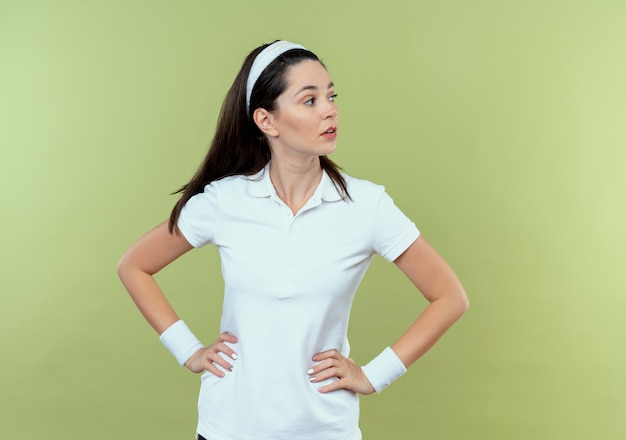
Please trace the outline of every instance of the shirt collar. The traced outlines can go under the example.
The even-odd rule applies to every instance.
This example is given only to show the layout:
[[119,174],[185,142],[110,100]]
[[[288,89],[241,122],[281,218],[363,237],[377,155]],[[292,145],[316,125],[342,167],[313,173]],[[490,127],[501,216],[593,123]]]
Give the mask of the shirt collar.
[[[261,198],[266,197],[270,197],[276,193],[269,175],[269,172],[270,162],[263,169],[254,175],[247,177],[248,181],[248,191],[252,196]],[[314,193],[313,198],[319,198],[324,201],[337,201],[342,199],[341,194],[335,186],[332,180],[324,170],[323,174],[320,182]]]

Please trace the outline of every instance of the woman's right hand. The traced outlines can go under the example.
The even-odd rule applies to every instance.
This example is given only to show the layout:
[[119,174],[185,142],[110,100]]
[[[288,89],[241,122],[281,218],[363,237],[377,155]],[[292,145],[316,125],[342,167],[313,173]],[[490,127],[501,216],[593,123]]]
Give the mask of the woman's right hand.
[[236,361],[237,355],[225,342],[233,344],[238,342],[237,337],[229,333],[221,333],[218,339],[210,345],[197,351],[185,364],[188,369],[195,373],[201,373],[206,370],[218,377],[222,378],[226,375],[223,371],[216,367],[215,363],[227,371],[231,371],[234,365],[218,353],[223,353],[231,359]]

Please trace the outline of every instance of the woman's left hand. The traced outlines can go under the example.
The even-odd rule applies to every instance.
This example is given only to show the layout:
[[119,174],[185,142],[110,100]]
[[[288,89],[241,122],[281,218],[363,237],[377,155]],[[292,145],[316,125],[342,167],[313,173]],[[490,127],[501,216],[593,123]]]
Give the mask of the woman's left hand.
[[331,378],[339,379],[328,385],[319,388],[318,391],[324,393],[334,391],[340,389],[346,389],[361,394],[366,395],[371,394],[375,391],[362,370],[361,367],[356,364],[352,358],[347,358],[335,349],[313,355],[312,360],[319,363],[307,371],[312,384]]

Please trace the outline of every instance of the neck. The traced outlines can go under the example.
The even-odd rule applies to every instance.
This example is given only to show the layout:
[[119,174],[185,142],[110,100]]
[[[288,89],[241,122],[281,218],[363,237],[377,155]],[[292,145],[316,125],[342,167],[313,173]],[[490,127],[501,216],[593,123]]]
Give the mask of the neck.
[[294,161],[278,160],[273,156],[270,166],[270,178],[278,196],[292,211],[294,215],[303,207],[313,194],[320,182],[323,172],[318,157],[312,157],[305,161]]

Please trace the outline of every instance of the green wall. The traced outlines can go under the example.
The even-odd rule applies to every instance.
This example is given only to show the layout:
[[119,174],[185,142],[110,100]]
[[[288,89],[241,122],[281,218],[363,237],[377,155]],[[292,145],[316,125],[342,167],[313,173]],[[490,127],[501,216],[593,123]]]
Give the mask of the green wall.
[[[473,306],[442,342],[384,394],[362,398],[362,429],[367,440],[444,439],[626,439],[625,263],[626,187],[626,3],[618,0],[575,1],[389,1],[376,3],[327,1],[24,1],[0,0],[0,186],[2,205],[0,247],[2,282],[0,289],[0,438],[16,440],[42,436],[47,439],[193,438],[198,377],[178,367],[133,306],[114,273],[117,260],[134,239],[167,216],[175,198],[168,195],[191,176],[210,141],[221,100],[249,49],[280,37],[302,43],[323,57],[337,86],[342,117],[339,147],[333,158],[352,175],[381,183],[460,274]],[[426,304],[395,267],[376,259],[356,299],[350,331],[354,358],[363,363],[396,338]],[[222,288],[216,251],[207,248],[188,255],[158,276],[180,314],[208,342],[217,333]]]

